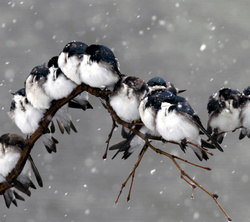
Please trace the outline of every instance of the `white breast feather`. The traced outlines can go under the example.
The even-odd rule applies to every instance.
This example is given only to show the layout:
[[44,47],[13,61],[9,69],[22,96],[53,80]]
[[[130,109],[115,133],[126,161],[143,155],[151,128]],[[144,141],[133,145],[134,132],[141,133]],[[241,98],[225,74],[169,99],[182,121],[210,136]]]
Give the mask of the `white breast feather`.
[[78,57],[79,56],[74,56],[68,57],[68,53],[64,53],[62,52],[59,56],[58,61],[58,65],[61,69],[64,74],[70,79],[78,85],[82,84],[81,83],[81,80],[79,75],[79,71],[78,71],[81,61]]
[[114,85],[118,82],[119,78],[118,75],[113,73],[113,72],[100,62],[98,64],[95,62],[90,62],[89,59],[90,55],[84,55],[83,60],[81,63],[80,68],[80,73],[81,81],[93,87],[95,87],[102,88],[107,87],[111,90],[113,90]]
[[59,75],[59,77],[55,79],[56,71],[57,70],[53,70],[53,68],[50,68],[50,73],[48,76],[47,82],[44,85],[44,89],[47,94],[54,100],[54,99],[57,100],[68,96],[73,90],[76,86],[76,84],[70,80],[66,78],[63,74]]

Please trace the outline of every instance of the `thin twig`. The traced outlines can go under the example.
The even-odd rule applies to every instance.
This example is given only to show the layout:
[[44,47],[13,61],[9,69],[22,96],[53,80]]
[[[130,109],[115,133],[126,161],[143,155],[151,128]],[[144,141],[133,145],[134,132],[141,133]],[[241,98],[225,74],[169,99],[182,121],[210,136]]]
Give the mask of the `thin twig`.
[[201,147],[196,144],[189,141],[186,141],[187,144],[190,144],[205,152],[206,153],[210,154],[212,157],[213,155],[214,154],[205,149]]
[[131,192],[134,179],[135,171],[139,165],[142,159],[142,158],[148,147],[147,143],[145,143],[145,144],[141,153],[141,154],[138,159],[134,166],[133,170],[132,170],[127,178],[122,185],[119,193],[117,198],[115,202],[115,204],[117,204],[120,196],[123,190],[123,189],[126,185],[131,176],[132,176],[131,183],[128,196],[127,199],[128,202],[130,200],[130,196]]
[[111,115],[112,120],[113,124],[112,122],[112,127],[110,132],[108,136],[108,139],[106,141],[106,149],[104,154],[103,157],[104,161],[107,157],[107,155],[110,141],[112,137],[114,129],[117,127],[118,127],[116,123],[112,117]]
[[[194,184],[201,189],[210,196],[212,197],[215,202],[219,207],[225,215],[227,217],[228,221],[231,221],[231,219],[224,209],[222,207],[217,200],[218,196],[217,194],[214,194],[210,192],[202,186],[187,174],[180,166],[176,161],[174,156],[163,151],[160,151],[154,147],[149,143],[148,146],[156,152],[164,155],[168,157],[169,157],[179,170],[181,174],[181,178],[185,180],[188,184],[192,186],[194,190],[194,186],[187,180],[189,180]],[[187,179],[184,178],[186,177]],[[192,192],[193,194],[193,189]]]

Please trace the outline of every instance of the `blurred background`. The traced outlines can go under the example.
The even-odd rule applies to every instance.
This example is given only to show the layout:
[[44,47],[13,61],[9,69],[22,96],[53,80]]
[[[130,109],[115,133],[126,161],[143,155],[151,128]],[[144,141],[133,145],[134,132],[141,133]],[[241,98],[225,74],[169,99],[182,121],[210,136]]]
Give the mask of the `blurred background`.
[[[12,98],[10,93],[22,88],[25,80],[33,67],[48,61],[51,57],[60,53],[65,44],[73,40],[78,40],[88,44],[96,43],[105,45],[112,49],[119,60],[122,73],[142,78],[146,81],[155,76],[160,76],[174,83],[176,87],[187,90],[183,95],[187,98],[200,117],[205,127],[207,123],[207,112],[206,107],[209,96],[224,86],[242,90],[249,85],[250,16],[249,12],[250,6],[249,1],[243,0],[236,1],[230,0],[207,1],[185,0],[157,0],[153,1],[143,0],[105,0],[47,0],[43,1],[33,0],[0,1],[0,65],[1,69],[0,80],[0,133],[14,132],[22,134],[7,116]],[[109,152],[107,160],[102,160],[106,139],[112,124],[110,117],[97,98],[90,96],[90,101],[95,109],[84,111],[71,111],[73,121],[79,131],[70,135],[56,133],[55,136],[59,141],[57,154],[48,155],[41,141],[37,142],[31,153],[44,181],[44,187],[33,190],[31,197],[25,197],[25,202],[18,202],[18,208],[12,205],[10,209],[6,209],[3,197],[0,202],[0,221],[14,221],[37,222],[43,221],[64,222],[92,221],[147,222],[227,221],[224,215],[209,196],[197,188],[194,195],[194,199],[190,199],[191,189],[180,177],[180,173],[169,159],[150,150],[147,151],[137,171],[130,202],[126,202],[129,184],[124,189],[118,204],[114,204],[122,184],[135,164],[139,150],[126,161],[122,160],[120,154],[112,161],[113,152]],[[213,171],[206,171],[180,162],[185,171],[211,192],[219,194],[219,201],[234,221],[250,221],[250,183],[249,178],[250,160],[249,139],[238,140],[239,131],[228,134],[223,143],[224,153],[214,150],[214,155],[207,161],[201,162],[203,166],[211,167]],[[200,163],[194,154],[189,150],[185,155],[178,146],[156,144],[158,147],[195,163]],[[111,141],[111,145],[121,140],[120,126]]]

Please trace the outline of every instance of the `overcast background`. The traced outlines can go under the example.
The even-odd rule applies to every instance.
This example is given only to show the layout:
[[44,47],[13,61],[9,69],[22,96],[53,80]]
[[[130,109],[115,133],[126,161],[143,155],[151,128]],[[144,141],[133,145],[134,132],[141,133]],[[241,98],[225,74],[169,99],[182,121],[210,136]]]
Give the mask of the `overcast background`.
[[[250,3],[246,0],[214,0],[210,1],[182,0],[178,1],[166,0],[147,1],[143,0],[114,1],[58,0],[45,1],[31,0],[22,1],[0,1],[0,65],[1,69],[0,80],[0,135],[9,132],[21,133],[7,116],[12,97],[10,93],[23,87],[23,82],[33,67],[48,61],[51,57],[60,53],[65,44],[73,40],[78,40],[88,44],[95,43],[106,45],[112,49],[119,60],[122,73],[142,78],[146,81],[155,76],[160,76],[174,83],[177,87],[188,90],[182,95],[187,97],[192,107],[196,110],[205,126],[207,119],[206,105],[209,96],[224,86],[242,90],[249,85],[250,12]],[[32,222],[52,221],[57,222],[99,221],[140,222],[156,222],[227,221],[224,215],[209,196],[197,188],[194,199],[190,200],[191,188],[180,177],[178,170],[168,158],[148,150],[136,172],[136,177],[130,202],[126,202],[129,184],[125,188],[118,204],[114,204],[121,185],[132,169],[137,159],[138,151],[127,160],[121,160],[121,154],[111,161],[114,152],[109,152],[107,161],[103,161],[102,156],[105,149],[105,142],[111,126],[111,119],[98,100],[90,95],[90,101],[95,109],[85,111],[71,111],[73,121],[79,132],[68,135],[54,134],[59,142],[57,154],[49,155],[39,140],[32,151],[32,155],[40,171],[44,181],[44,187],[33,190],[31,197],[25,197],[25,202],[18,202],[18,208],[13,206],[6,208],[2,196],[0,203],[0,221],[5,222],[19,221]],[[250,221],[250,182],[249,178],[250,160],[249,139],[238,140],[238,132],[229,132],[223,144],[225,152],[213,151],[214,156],[201,164],[213,168],[210,172],[180,163],[186,172],[210,191],[219,194],[219,201],[234,221],[241,222]],[[179,147],[171,144],[163,147],[158,143],[158,147],[196,163],[200,163],[192,152],[182,153]],[[112,144],[121,140],[119,127],[110,143]]]

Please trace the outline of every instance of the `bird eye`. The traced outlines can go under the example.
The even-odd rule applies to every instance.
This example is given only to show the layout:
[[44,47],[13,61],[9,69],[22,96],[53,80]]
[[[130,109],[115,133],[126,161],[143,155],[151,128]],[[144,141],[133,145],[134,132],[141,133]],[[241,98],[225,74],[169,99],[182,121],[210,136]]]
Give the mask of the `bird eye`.
[[135,81],[128,81],[127,84],[129,87],[134,88],[136,85]]
[[40,76],[36,76],[35,79],[37,81],[39,81],[41,77]]
[[59,67],[56,71],[56,77],[57,79],[59,75],[62,74],[61,68],[60,70]]
[[238,101],[233,101],[233,104],[232,104],[234,108],[238,108],[239,104],[238,106]]
[[17,102],[13,101],[12,100],[10,110],[14,110],[16,107],[16,103]]
[[223,108],[227,107],[226,106],[225,102],[224,101],[220,103],[220,106]]

